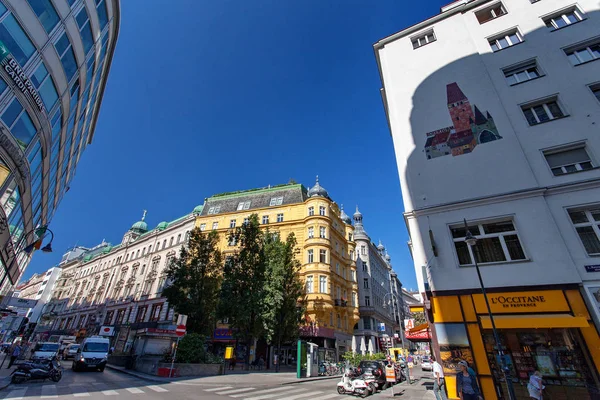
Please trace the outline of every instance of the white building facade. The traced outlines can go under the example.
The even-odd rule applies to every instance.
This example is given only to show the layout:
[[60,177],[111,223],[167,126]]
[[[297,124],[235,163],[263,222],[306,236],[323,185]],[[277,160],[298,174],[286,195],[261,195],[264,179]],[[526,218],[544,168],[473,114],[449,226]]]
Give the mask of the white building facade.
[[[438,353],[448,371],[455,367],[457,348],[475,365],[487,400],[507,395],[504,381],[494,357],[490,324],[473,261],[478,261],[501,336],[502,346],[508,355],[513,379],[525,383],[534,369],[543,369],[550,397],[591,398],[598,395],[600,362],[599,315],[600,294],[600,68],[600,7],[597,1],[523,0],[483,1],[462,0],[443,7],[440,14],[379,41],[374,46],[383,86],[381,91],[395,149],[405,208],[405,218],[420,291],[424,296]],[[478,242],[472,248],[465,243],[464,219]],[[579,360],[567,366],[566,355]],[[451,397],[454,383],[452,378],[447,382]],[[540,358],[542,352],[550,356],[550,361]],[[578,371],[569,379],[567,371]]]

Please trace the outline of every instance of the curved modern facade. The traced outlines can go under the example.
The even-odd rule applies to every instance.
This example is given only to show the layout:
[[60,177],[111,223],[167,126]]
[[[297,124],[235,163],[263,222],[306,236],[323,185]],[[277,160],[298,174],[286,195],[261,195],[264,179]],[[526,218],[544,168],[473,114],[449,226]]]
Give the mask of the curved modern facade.
[[75,174],[78,161],[87,146],[91,143],[118,35],[120,19],[120,0],[0,0],[0,259],[3,265],[0,284],[2,294],[19,280],[31,258],[21,250],[35,240],[34,229],[49,224]]

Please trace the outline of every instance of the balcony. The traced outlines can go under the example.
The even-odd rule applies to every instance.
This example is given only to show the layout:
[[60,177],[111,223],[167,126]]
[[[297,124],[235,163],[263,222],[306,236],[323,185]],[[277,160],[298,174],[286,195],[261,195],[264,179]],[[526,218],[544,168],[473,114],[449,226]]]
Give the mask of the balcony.
[[340,307],[347,307],[348,305],[348,301],[344,299],[335,299],[334,301],[334,305]]

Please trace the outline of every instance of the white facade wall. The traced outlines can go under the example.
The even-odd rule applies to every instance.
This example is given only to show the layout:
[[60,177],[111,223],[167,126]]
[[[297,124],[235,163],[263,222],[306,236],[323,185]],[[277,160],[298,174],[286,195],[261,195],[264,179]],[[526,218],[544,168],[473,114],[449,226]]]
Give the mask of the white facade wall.
[[[600,285],[600,272],[586,272],[585,265],[600,264],[600,259],[587,254],[566,211],[570,207],[600,203],[600,104],[587,85],[600,82],[600,60],[573,67],[562,49],[600,34],[600,6],[597,1],[583,0],[577,3],[588,19],[552,32],[541,18],[576,3],[557,0],[546,0],[534,3],[521,0],[502,0],[508,14],[483,24],[478,22],[473,12],[495,3],[490,1],[471,1],[382,40],[375,45],[383,86],[383,95],[395,149],[419,289],[422,293],[427,282],[434,291],[467,289],[479,287],[475,271],[469,267],[460,267],[449,227],[466,219],[471,223],[502,217],[512,218],[526,256],[526,261],[500,263],[481,266],[486,286],[495,287],[548,285],[586,282],[586,286]],[[426,133],[453,125],[448,108],[446,87],[455,81],[472,105],[492,115],[501,139],[476,146],[471,153],[427,159],[425,153]],[[546,148],[583,141],[595,169],[557,177],[553,175],[542,152]],[[558,95],[559,103],[567,117],[530,127],[519,105],[551,95]],[[502,68],[536,57],[540,70],[545,76],[513,86],[507,85]],[[488,42],[489,37],[516,27],[525,39],[523,43],[493,53]],[[434,29],[437,41],[414,50],[410,38]]]

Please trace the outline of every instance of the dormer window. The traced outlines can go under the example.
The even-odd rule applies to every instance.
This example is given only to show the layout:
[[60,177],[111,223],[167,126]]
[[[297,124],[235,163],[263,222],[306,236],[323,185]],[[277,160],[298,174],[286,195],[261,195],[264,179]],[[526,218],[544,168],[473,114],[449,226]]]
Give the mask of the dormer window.
[[215,207],[210,207],[208,212],[209,216],[211,214],[216,214],[220,212],[220,206],[213,206]]
[[279,197],[277,197],[271,198],[270,202],[270,206],[275,206],[282,205],[283,199],[283,197],[281,196]]
[[239,202],[238,204],[237,211],[244,210],[248,210],[250,207],[251,202],[249,201],[245,201],[247,202]]

